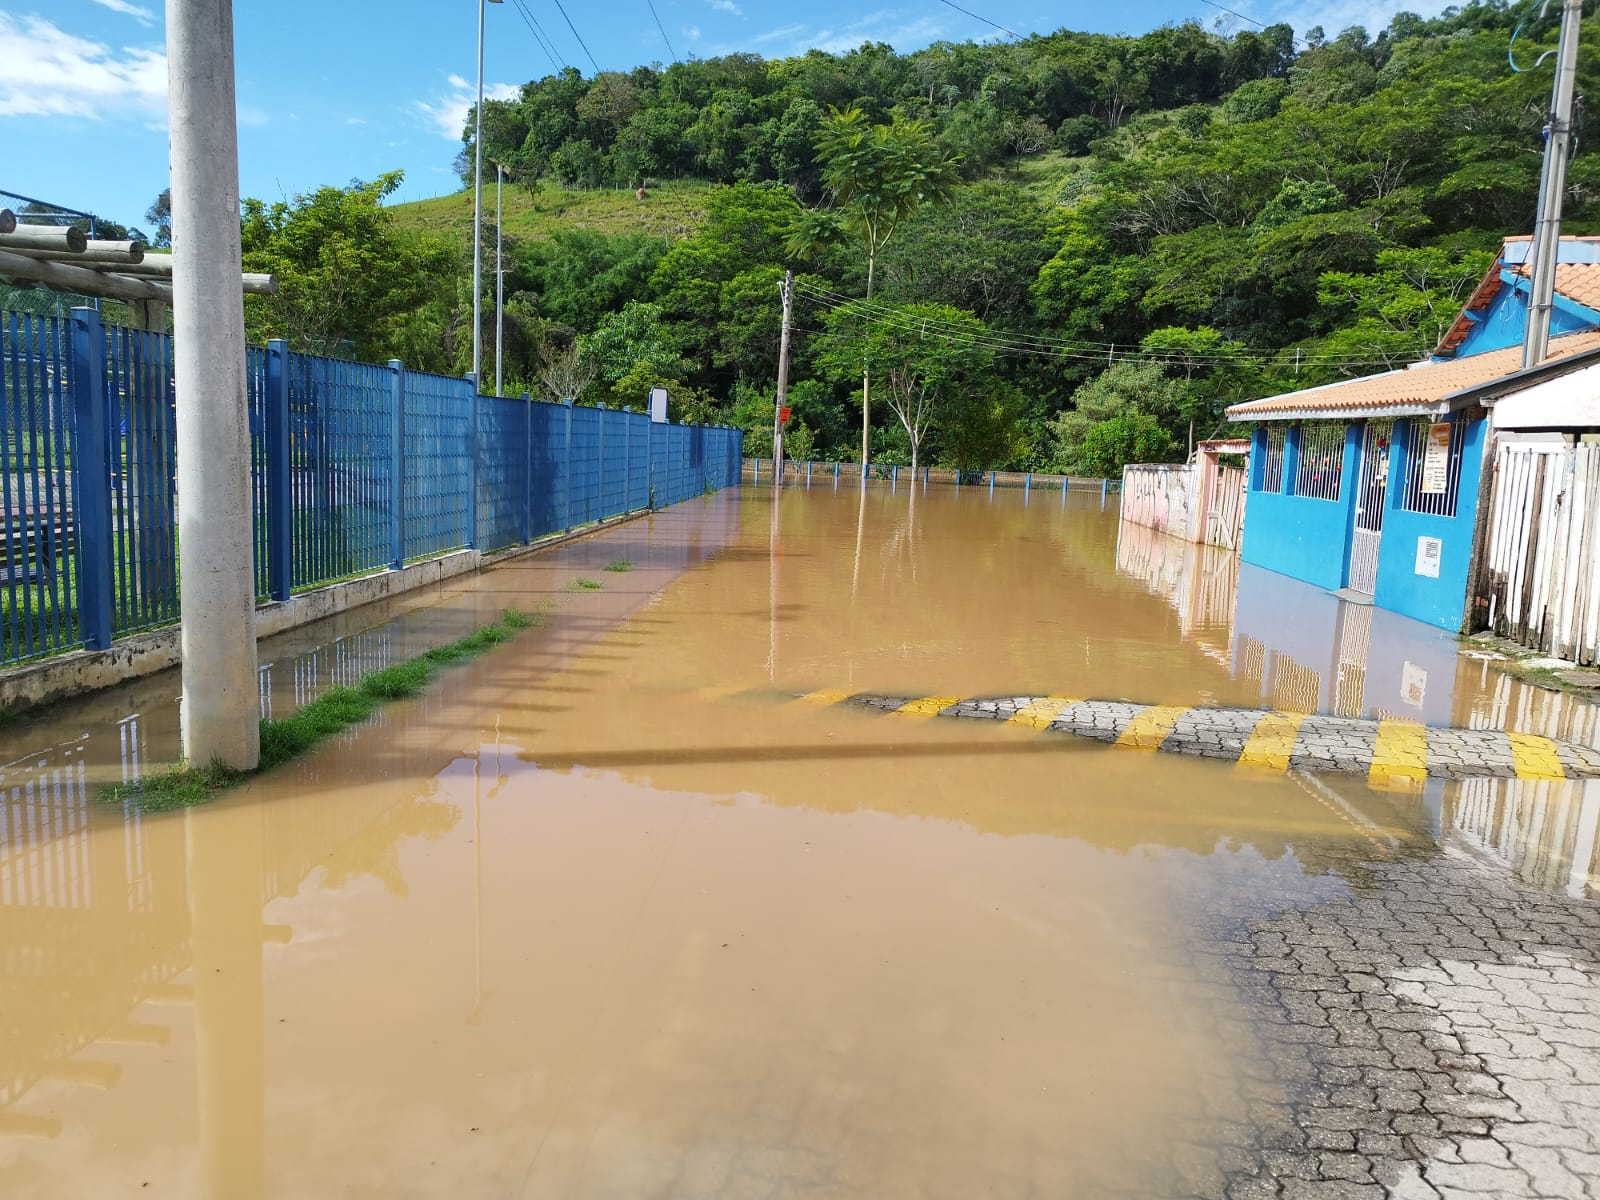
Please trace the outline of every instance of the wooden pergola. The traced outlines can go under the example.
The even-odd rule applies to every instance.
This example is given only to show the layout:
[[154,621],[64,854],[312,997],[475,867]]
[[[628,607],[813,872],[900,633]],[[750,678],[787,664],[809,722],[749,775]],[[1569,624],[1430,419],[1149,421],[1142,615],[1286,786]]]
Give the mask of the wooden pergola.
[[[82,230],[71,226],[21,224],[12,210],[0,208],[0,282],[38,285],[61,292],[127,302],[133,327],[151,330],[164,330],[166,310],[172,301],[173,255],[148,252],[142,242],[90,240]],[[272,274],[241,272],[242,291],[246,294],[271,295],[277,291],[277,280]]]

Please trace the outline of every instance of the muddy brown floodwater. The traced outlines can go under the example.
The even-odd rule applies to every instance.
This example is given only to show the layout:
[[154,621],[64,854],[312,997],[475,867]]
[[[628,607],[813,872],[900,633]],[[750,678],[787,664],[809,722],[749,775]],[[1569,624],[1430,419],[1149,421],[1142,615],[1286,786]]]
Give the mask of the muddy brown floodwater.
[[[177,680],[169,674],[0,730],[0,1196],[259,1197],[1150,1197],[1212,1194],[1278,1137],[1307,1081],[1292,1055],[1259,1039],[1257,999],[1229,961],[1245,923],[1370,888],[1369,864],[1434,853],[1458,816],[1486,805],[1483,853],[1527,857],[1509,792],[1400,794],[1115,749],[985,723],[924,721],[785,699],[818,690],[916,695],[1053,694],[1178,704],[1282,702],[1273,688],[1322,688],[1328,710],[1351,704],[1350,647],[1340,625],[1318,670],[1269,642],[1307,596],[1266,598],[1263,629],[1234,627],[1246,604],[1234,562],[1178,561],[1143,531],[1122,533],[1095,497],[817,487],[721,493],[498,568],[460,585],[262,645],[262,703],[280,715],[321,688],[457,635],[506,606],[554,602],[552,619],[301,759],[200,810],[145,815],[93,799],[93,788],[174,758]],[[1463,722],[1528,704],[1436,636],[1409,629],[1399,686]],[[1534,854],[1541,887],[1590,887],[1581,834],[1591,794],[1572,797],[1571,836]],[[1581,736],[1583,714],[1557,706],[1549,731]],[[1355,701],[1362,712],[1388,704],[1374,684]]]

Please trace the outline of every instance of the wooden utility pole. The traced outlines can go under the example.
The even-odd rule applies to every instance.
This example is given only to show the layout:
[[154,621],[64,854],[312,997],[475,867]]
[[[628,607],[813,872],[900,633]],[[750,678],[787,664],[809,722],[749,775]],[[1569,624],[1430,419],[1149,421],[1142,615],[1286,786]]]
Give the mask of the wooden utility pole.
[[1538,213],[1530,256],[1530,301],[1525,329],[1522,364],[1524,370],[1537,365],[1547,357],[1564,188],[1571,132],[1582,0],[1565,0],[1558,49],[1551,109],[1539,192]]
[[787,399],[787,379],[791,337],[793,288],[792,272],[786,271],[784,280],[780,285],[782,311],[780,353],[775,404],[773,448],[775,486],[781,484],[783,456],[783,413]]

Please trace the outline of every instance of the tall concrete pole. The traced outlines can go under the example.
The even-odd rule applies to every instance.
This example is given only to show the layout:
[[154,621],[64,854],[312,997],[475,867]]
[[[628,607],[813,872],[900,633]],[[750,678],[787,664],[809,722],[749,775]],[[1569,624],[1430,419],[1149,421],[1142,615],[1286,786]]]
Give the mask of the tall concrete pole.
[[174,267],[173,300],[184,756],[200,767],[217,760],[238,770],[256,767],[259,754],[249,449],[242,294],[239,281],[241,247],[232,0],[166,0],[169,73],[169,125]]
[[1582,0],[1565,0],[1558,51],[1551,109],[1539,194],[1539,209],[1530,256],[1530,301],[1524,337],[1522,367],[1526,369],[1537,365],[1547,357],[1555,271],[1558,258],[1562,206],[1571,132]]
[[485,0],[479,0],[477,48],[477,99],[475,114],[474,154],[475,158],[473,235],[472,332],[472,376],[476,380],[481,378],[481,198],[483,75]]
[[774,450],[774,486],[780,486],[782,481],[783,459],[783,429],[782,412],[787,400],[787,382],[792,322],[792,272],[786,271],[784,281],[779,285],[782,307],[780,353],[775,403],[773,444]]
[[502,234],[502,203],[503,165],[497,161],[495,165],[496,169],[496,334],[495,361],[495,394],[498,398],[502,394],[503,291]]

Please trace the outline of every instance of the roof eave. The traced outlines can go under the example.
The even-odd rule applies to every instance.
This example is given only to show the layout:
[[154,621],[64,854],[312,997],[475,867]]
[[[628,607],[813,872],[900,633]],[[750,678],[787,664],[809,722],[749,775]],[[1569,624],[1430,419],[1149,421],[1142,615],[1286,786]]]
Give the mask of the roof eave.
[[1228,421],[1235,423],[1300,420],[1342,421],[1448,415],[1451,411],[1467,405],[1453,403],[1450,397],[1434,402],[1408,402],[1389,404],[1352,406],[1345,408],[1310,408],[1278,409],[1247,411],[1229,409],[1225,414]]

